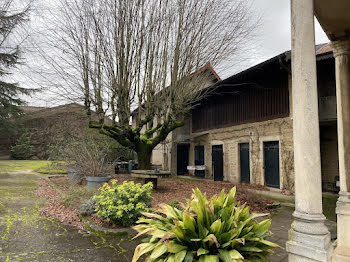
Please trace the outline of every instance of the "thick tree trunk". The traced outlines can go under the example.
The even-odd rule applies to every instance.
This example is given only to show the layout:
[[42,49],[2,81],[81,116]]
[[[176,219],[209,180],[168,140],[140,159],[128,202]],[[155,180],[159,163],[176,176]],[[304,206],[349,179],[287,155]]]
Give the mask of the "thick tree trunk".
[[143,151],[137,152],[138,161],[139,165],[138,168],[142,170],[150,170],[152,166],[151,163],[151,161],[152,151],[145,150],[147,151]]

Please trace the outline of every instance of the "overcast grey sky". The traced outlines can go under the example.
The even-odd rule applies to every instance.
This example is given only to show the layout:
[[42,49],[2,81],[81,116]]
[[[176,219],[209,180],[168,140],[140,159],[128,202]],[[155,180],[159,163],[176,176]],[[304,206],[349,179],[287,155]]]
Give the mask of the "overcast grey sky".
[[[232,75],[266,60],[283,52],[291,49],[290,28],[290,0],[252,0],[255,1],[253,6],[252,6],[254,14],[261,17],[261,24],[258,33],[258,37],[257,41],[254,41],[254,46],[251,52],[240,54],[244,57],[244,61],[234,65],[226,64],[221,67],[223,68],[216,68],[221,78],[224,79]],[[329,41],[315,18],[316,44],[324,43]],[[29,105],[44,106],[48,106],[48,102],[40,99],[36,96],[28,99]],[[52,2],[48,2],[42,1],[49,6],[48,7],[40,6],[42,8],[46,8],[51,9],[52,6]]]
[[[255,0],[254,7],[254,12],[262,17],[261,26],[259,30],[259,38],[254,49],[254,52],[246,55],[248,59],[246,63],[231,69],[229,68],[222,73],[221,77],[225,78],[229,76],[266,60],[281,53],[291,49],[291,36],[290,13],[290,0]],[[330,42],[315,18],[315,36],[316,44]]]

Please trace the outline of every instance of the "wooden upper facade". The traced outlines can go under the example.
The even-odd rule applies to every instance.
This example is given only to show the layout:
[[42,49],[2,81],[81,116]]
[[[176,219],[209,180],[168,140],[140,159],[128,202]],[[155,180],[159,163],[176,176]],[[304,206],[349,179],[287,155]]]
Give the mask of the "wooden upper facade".
[[[281,118],[290,116],[291,93],[291,83],[290,52],[286,52],[282,54],[253,67],[217,83],[214,87],[209,96],[193,108],[192,113],[192,133],[200,132],[237,125]],[[334,69],[334,59],[331,51],[328,45],[323,45],[317,48],[318,85],[320,121],[336,120],[335,82]]]
[[192,131],[196,132],[236,125],[252,122],[256,122],[289,116],[289,101],[288,82],[284,80],[281,86],[273,86],[273,82],[269,88],[264,88],[253,85],[248,85],[244,87],[234,88],[227,88],[227,90],[219,94],[214,95],[202,102],[199,106],[195,107],[192,113]]

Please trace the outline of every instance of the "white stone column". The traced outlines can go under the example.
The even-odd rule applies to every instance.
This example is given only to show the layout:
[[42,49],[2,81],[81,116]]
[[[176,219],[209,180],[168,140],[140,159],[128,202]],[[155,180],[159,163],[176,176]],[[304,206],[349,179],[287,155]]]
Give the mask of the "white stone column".
[[337,246],[334,257],[335,261],[350,261],[350,39],[338,41],[332,43],[332,46],[335,59],[336,69],[336,84],[337,106],[338,139],[339,165],[340,188],[339,197],[336,210],[337,216]]
[[289,232],[289,239],[286,245],[289,256],[289,261],[330,261],[332,248],[330,238],[330,234],[324,223],[325,217],[322,213],[321,165],[320,154],[319,122],[318,111],[317,81],[316,68],[315,42],[314,21],[314,0],[291,0],[292,22],[292,76],[293,108],[293,127],[295,178],[295,204],[294,221]]

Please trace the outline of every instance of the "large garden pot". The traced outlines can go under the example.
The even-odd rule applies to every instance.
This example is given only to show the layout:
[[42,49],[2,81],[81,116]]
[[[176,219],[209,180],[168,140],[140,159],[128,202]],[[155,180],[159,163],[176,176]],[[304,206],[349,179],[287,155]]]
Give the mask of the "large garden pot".
[[104,183],[108,183],[111,179],[111,177],[110,176],[104,177],[96,177],[88,176],[86,177],[87,185],[88,189],[96,189],[103,185]]
[[81,173],[76,169],[71,167],[69,167],[67,168],[68,178],[68,182],[73,185],[81,184],[83,179],[83,177]]

